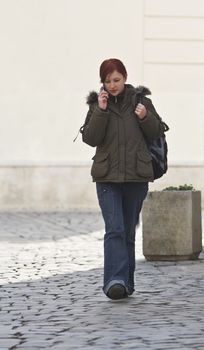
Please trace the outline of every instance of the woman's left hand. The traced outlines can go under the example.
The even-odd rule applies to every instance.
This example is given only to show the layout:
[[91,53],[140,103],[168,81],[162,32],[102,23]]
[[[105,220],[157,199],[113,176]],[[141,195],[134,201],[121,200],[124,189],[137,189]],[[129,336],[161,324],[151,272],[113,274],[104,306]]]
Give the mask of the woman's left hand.
[[134,110],[135,114],[139,117],[139,119],[143,120],[147,113],[146,107],[142,104],[140,102],[136,107],[135,112]]

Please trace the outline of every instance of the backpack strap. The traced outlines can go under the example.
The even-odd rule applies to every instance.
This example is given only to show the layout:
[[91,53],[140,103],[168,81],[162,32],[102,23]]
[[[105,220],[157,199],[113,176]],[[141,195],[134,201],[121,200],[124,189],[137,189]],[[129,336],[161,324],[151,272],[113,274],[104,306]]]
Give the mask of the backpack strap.
[[[144,97],[145,97],[144,93],[140,92],[136,94],[135,99],[135,106],[133,107],[136,107],[137,103],[145,104],[143,102]],[[167,132],[169,129],[169,127],[162,119],[157,113],[155,110],[156,114],[156,116],[160,121],[163,126],[164,130],[164,132]]]

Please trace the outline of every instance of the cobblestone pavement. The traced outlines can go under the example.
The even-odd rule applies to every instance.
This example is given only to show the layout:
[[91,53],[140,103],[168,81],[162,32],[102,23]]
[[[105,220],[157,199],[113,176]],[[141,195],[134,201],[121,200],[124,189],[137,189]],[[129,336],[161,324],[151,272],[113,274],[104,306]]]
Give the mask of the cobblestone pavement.
[[137,233],[137,249],[136,292],[132,297],[119,301],[111,301],[103,295],[101,288],[102,284],[103,246],[103,224],[100,214],[96,212],[79,213],[75,212],[69,213],[0,213],[0,350],[28,350],[49,349],[53,350],[124,349],[144,350],[185,349],[204,350],[204,256],[203,252],[198,261],[174,262],[146,262],[142,254],[141,227]]

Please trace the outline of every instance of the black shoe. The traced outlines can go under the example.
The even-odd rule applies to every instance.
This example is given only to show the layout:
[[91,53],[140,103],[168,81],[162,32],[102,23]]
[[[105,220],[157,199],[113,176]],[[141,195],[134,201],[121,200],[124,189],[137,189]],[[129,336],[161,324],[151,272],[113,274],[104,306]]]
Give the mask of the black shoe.
[[107,295],[110,299],[116,300],[126,298],[127,296],[126,288],[121,284],[117,283],[113,285],[109,288]]

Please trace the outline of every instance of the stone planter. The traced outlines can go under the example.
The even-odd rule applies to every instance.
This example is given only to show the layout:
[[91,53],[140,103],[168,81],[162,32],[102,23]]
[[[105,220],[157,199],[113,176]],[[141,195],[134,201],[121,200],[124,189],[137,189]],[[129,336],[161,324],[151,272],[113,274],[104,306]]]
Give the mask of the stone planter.
[[143,206],[142,216],[143,226],[143,254],[147,260],[161,260],[172,261],[197,259],[202,249],[202,238],[201,215],[201,191],[156,191],[154,192],[149,192]]

